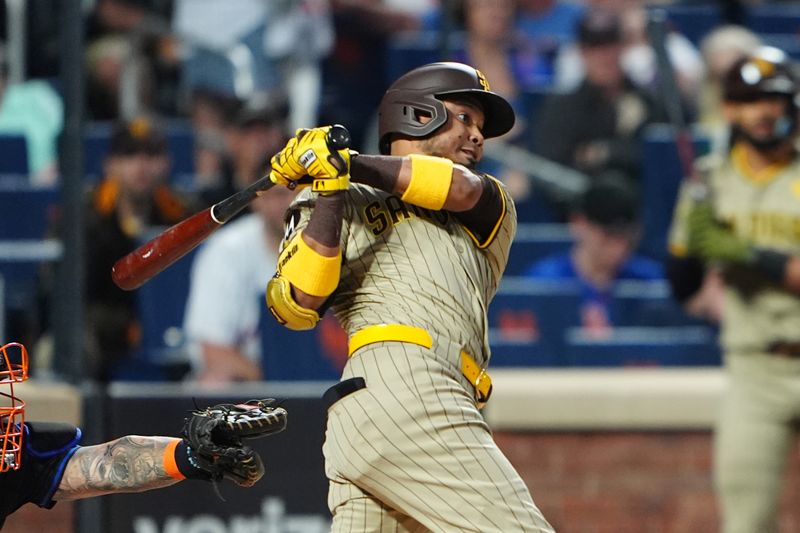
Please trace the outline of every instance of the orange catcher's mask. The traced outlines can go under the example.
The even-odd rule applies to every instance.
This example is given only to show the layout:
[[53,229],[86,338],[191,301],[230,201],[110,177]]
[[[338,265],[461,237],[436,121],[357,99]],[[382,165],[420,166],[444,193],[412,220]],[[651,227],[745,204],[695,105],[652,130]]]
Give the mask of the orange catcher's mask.
[[25,402],[14,395],[14,384],[24,382],[28,377],[28,356],[26,348],[20,343],[8,343],[0,348],[0,395],[2,399],[0,407],[0,431],[2,431],[2,455],[0,455],[0,473],[18,469],[20,465],[23,446]]

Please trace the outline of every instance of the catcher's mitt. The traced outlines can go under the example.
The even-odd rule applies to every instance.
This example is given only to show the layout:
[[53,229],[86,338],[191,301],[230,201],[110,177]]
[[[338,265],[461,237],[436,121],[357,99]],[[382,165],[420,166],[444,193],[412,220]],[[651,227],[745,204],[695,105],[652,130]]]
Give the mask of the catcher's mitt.
[[264,465],[259,455],[250,447],[244,444],[242,439],[257,438],[277,433],[285,429],[287,422],[287,411],[281,407],[273,406],[274,399],[252,400],[242,404],[219,404],[193,412],[191,417],[186,420],[183,430],[183,435],[197,464],[195,466],[208,473],[213,481],[218,481],[226,477],[241,486],[249,487],[256,483],[264,474]]

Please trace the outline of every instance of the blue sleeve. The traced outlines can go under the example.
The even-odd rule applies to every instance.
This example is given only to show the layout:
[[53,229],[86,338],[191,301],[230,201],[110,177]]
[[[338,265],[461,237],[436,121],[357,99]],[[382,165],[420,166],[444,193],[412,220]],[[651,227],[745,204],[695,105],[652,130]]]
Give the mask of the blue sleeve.
[[543,259],[532,264],[525,270],[524,275],[533,279],[550,280],[566,280],[575,279],[569,255],[562,255],[550,256]]
[[64,424],[35,422],[26,424],[26,429],[23,459],[23,466],[27,460],[30,464],[28,482],[29,494],[28,501],[44,508],[52,508],[55,504],[52,498],[59,486],[67,464],[78,447],[82,434],[80,429],[72,425]]
[[642,280],[656,280],[665,279],[665,271],[664,267],[661,263],[645,257],[637,256],[632,256],[624,266],[620,274],[620,278]]

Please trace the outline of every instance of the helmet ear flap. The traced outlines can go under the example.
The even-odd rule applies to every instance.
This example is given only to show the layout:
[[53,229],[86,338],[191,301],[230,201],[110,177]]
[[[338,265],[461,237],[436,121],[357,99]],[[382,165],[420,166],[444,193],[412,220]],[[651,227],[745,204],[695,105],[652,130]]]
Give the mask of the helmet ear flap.
[[[380,152],[385,155],[390,153],[392,137],[393,133],[417,138],[429,135],[447,122],[447,111],[443,102],[432,95],[418,93],[420,91],[398,90],[389,92],[385,95],[379,110],[380,129],[383,133],[380,139]],[[424,122],[420,118],[424,116],[430,119]]]

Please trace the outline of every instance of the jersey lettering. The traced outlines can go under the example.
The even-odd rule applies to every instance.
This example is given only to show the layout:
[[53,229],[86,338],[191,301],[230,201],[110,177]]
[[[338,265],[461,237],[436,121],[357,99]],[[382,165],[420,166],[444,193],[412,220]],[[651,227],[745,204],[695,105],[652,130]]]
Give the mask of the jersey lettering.
[[795,243],[800,240],[800,217],[778,212],[750,212],[736,215],[726,221],[737,235],[755,242],[778,242]]
[[388,229],[389,224],[387,215],[381,209],[381,204],[378,202],[372,202],[365,207],[363,217],[366,221],[367,225],[370,229],[373,235],[378,236]]
[[421,218],[434,223],[442,227],[446,226],[449,220],[449,213],[445,211],[434,211],[405,203],[398,196],[389,196],[381,201],[374,201],[363,208],[362,218],[373,235],[380,236],[390,228],[411,218]]
[[409,218],[411,216],[404,202],[395,196],[390,196],[386,198],[386,205],[389,211],[393,224],[397,224],[402,220]]

